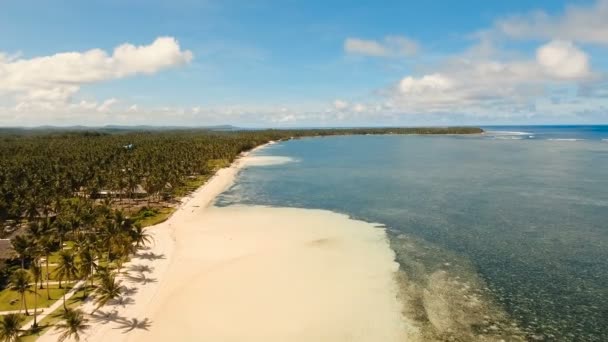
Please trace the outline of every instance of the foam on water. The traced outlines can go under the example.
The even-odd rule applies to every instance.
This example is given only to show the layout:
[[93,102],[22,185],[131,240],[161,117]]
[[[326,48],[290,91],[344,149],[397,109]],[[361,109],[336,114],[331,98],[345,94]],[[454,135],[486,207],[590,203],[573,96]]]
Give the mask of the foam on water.
[[278,165],[294,162],[298,161],[294,158],[283,156],[249,156],[243,161],[245,167],[267,166]]
[[535,137],[534,133],[522,131],[488,131],[483,134],[487,137],[494,140],[515,140],[534,139]]
[[525,138],[521,136],[496,136],[492,138],[496,140],[522,140]]
[[583,141],[587,139],[568,138],[550,138],[546,140],[553,141]]
[[498,135],[530,135],[533,134],[529,132],[513,131],[488,131],[485,133],[489,134]]

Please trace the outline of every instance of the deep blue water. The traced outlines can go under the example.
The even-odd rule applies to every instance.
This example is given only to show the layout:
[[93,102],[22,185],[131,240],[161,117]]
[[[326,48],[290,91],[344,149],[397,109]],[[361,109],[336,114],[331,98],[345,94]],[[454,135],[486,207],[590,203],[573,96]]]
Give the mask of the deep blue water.
[[[420,312],[412,317],[435,331],[430,334],[440,339],[458,338],[465,340],[484,334],[542,340],[608,341],[608,140],[608,127],[546,127],[494,127],[485,129],[492,132],[481,136],[355,136],[301,139],[283,142],[262,150],[259,154],[293,157],[295,162],[279,165],[246,168],[239,176],[236,184],[219,198],[218,205],[252,204],[326,209],[348,214],[356,218],[385,224],[403,273],[404,285],[421,294],[409,300],[420,305]],[[450,312],[449,328],[441,328],[430,309],[437,306],[428,297],[441,297],[442,310]],[[474,304],[482,298],[484,305]]]

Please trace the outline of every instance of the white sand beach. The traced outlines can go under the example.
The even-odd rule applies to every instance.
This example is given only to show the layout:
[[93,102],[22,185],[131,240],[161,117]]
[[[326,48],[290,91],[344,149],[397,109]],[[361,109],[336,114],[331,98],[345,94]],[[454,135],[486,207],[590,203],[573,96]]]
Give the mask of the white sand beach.
[[[152,246],[138,255],[125,268],[130,271],[121,279],[129,290],[121,302],[103,307],[90,318],[90,327],[82,339],[88,341],[387,341],[403,341],[406,328],[401,316],[402,307],[397,298],[398,292],[394,277],[397,266],[383,230],[368,223],[350,219],[344,215],[318,210],[240,206],[219,208],[210,205],[215,197],[230,186],[240,169],[249,162],[251,166],[263,164],[265,158],[248,156],[240,159],[230,167],[219,171],[208,183],[190,196],[168,221],[148,229],[156,240]],[[41,341],[55,341],[57,335],[52,331],[41,337]],[[83,308],[88,314],[94,308],[91,303]]]

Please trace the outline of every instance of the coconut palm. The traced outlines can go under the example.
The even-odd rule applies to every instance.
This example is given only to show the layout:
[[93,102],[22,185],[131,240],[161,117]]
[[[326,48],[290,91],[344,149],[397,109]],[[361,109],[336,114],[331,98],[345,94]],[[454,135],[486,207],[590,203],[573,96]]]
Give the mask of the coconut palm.
[[130,236],[132,241],[136,243],[136,248],[147,245],[153,241],[153,237],[148,233],[145,230],[139,223],[135,223],[130,230]]
[[18,256],[21,262],[21,268],[24,269],[25,267],[25,260],[30,256],[31,246],[32,248],[32,243],[29,238],[25,235],[19,235],[10,240],[13,248],[13,249]]
[[116,280],[115,275],[109,272],[100,273],[100,282],[97,286],[95,290],[95,303],[97,304],[93,312],[94,312],[107,303],[112,300],[118,298],[122,295],[123,289],[120,282]]
[[9,285],[11,290],[15,291],[20,294],[22,303],[22,308],[25,308],[25,314],[29,315],[25,298],[25,294],[32,291],[30,290],[31,284],[30,286],[31,277],[28,271],[21,269],[17,269],[11,276]]
[[[67,250],[62,250],[59,254],[58,266],[55,271],[58,277],[59,281],[59,288],[62,288],[61,280],[67,280],[76,279],[79,274],[74,255],[71,251]],[[65,298],[67,291],[65,288],[63,295],[63,304],[65,310],[66,306]]]
[[59,247],[62,251],[63,249],[63,244],[65,240],[66,235],[72,230],[72,224],[69,218],[70,217],[59,217],[53,222],[53,227],[55,234],[59,241]]
[[39,241],[38,246],[40,252],[45,258],[45,267],[47,295],[47,299],[51,299],[50,295],[49,282],[50,278],[49,265],[49,259],[55,245],[54,240],[52,235],[46,236]]
[[76,309],[66,309],[62,315],[63,321],[55,325],[55,329],[62,331],[58,338],[58,341],[64,341],[69,338],[73,337],[76,341],[80,341],[80,334],[90,326],[86,324],[88,320],[86,319],[82,310]]
[[37,327],[37,311],[38,291],[38,287],[37,285],[39,281],[42,285],[42,268],[37,258],[30,264],[30,271],[31,275],[34,280],[34,314],[33,327]]
[[[95,255],[94,255],[90,245],[84,244],[78,247],[78,251],[79,261],[77,265],[80,276],[84,279],[86,285],[86,278],[90,279],[91,285],[92,287],[93,283],[93,278],[92,276],[97,266]],[[84,292],[83,296],[86,297],[87,295],[87,288],[85,284],[84,288]]]
[[3,315],[2,319],[0,322],[0,341],[11,342],[19,341],[19,336],[21,332],[21,323],[23,319],[21,315],[12,313],[10,314]]

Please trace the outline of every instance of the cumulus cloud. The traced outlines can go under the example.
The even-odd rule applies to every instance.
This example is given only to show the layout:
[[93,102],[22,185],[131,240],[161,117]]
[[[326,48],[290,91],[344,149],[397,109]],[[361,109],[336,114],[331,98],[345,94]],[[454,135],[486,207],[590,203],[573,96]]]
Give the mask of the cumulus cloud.
[[404,57],[415,55],[419,49],[417,42],[405,36],[388,36],[381,40],[369,40],[358,38],[347,38],[344,43],[344,49],[347,53],[359,55],[379,57]]
[[327,113],[335,112],[337,116],[335,117],[341,120],[346,118],[346,113],[361,113],[368,112],[368,106],[362,103],[350,103],[343,100],[337,99],[332,103],[333,107],[326,110]]
[[435,92],[441,92],[449,89],[453,87],[453,81],[450,79],[440,74],[432,74],[430,75],[425,75],[419,78],[415,78],[411,76],[406,77],[401,80],[399,86],[402,93],[411,94],[423,94],[430,91]]
[[575,46],[572,42],[559,40],[555,40],[538,48],[536,55],[537,61],[547,74],[551,75],[558,78],[571,79],[583,78],[589,76],[590,72],[589,59],[586,53]]
[[601,44],[608,44],[608,0],[598,0],[591,5],[583,6],[568,6],[562,14],[553,16],[543,11],[539,11],[522,15],[511,16],[496,22],[495,29],[508,37],[518,39],[557,39],[568,40],[582,43]]
[[506,111],[530,110],[540,96],[546,95],[546,87],[573,86],[573,81],[586,82],[594,79],[587,54],[568,41],[556,40],[543,45],[538,48],[534,57],[527,60],[500,60],[490,59],[483,55],[477,57],[473,55],[456,56],[449,59],[433,73],[416,76],[409,75],[401,79],[392,94],[394,102],[403,110],[414,112],[479,111],[499,110]]
[[349,104],[348,102],[338,99],[336,99],[333,103],[334,108],[337,110],[344,110],[344,109],[348,108]]
[[134,113],[138,112],[139,108],[137,104],[132,104],[134,105],[129,106],[127,110],[128,113]]
[[114,98],[112,98],[105,101],[99,106],[97,108],[98,111],[101,112],[106,112],[110,110],[112,106],[118,102],[118,100]]
[[164,69],[189,63],[194,58],[190,51],[181,49],[177,39],[170,37],[159,37],[149,45],[137,46],[130,44],[124,44],[117,46],[111,54],[99,49],[94,49],[82,52],[66,52],[28,59],[16,58],[10,58],[6,55],[0,55],[0,93],[10,93],[20,102],[68,102],[74,94],[78,92],[81,85],[126,77],[138,74],[152,74]]
[[364,106],[366,105],[360,103],[356,103],[353,107],[352,110],[357,113],[363,113],[367,111],[367,106]]

